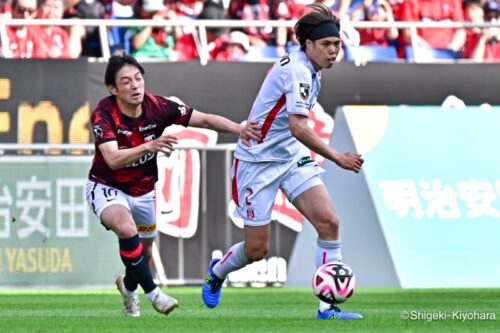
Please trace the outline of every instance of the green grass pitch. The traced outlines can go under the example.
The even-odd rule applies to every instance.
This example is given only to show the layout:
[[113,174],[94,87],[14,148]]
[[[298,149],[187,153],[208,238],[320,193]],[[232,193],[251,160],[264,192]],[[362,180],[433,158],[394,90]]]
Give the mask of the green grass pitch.
[[[21,332],[39,333],[72,332],[100,333],[117,332],[121,333],[134,332],[148,333],[159,332],[307,332],[495,332],[500,332],[500,289],[451,289],[411,290],[389,289],[358,289],[352,299],[342,305],[344,311],[358,311],[366,317],[361,321],[319,321],[315,319],[317,302],[311,289],[269,288],[258,289],[244,288],[224,288],[221,302],[216,309],[205,308],[201,300],[200,288],[168,288],[167,292],[180,300],[180,307],[168,316],[157,314],[146,299],[141,294],[141,318],[125,318],[121,312],[121,298],[116,290],[91,291],[0,291],[0,332],[10,333]],[[406,314],[411,318],[402,319]]]

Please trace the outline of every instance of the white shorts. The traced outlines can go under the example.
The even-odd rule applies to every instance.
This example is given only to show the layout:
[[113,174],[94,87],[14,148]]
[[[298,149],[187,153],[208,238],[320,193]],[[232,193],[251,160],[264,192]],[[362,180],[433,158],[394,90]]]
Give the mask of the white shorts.
[[86,197],[87,201],[98,218],[106,207],[115,204],[122,205],[130,211],[137,228],[140,238],[151,238],[156,236],[156,228],[155,199],[155,195],[154,190],[141,196],[135,197],[129,195],[118,189],[88,180],[86,184]]
[[252,226],[261,226],[269,224],[271,220],[271,215],[278,189],[281,189],[291,203],[300,194],[314,186],[324,184],[318,175],[325,171],[313,160],[309,157],[304,157],[290,162],[248,162],[235,159],[231,171],[233,200],[237,206],[235,212],[237,216],[243,219],[245,225]]

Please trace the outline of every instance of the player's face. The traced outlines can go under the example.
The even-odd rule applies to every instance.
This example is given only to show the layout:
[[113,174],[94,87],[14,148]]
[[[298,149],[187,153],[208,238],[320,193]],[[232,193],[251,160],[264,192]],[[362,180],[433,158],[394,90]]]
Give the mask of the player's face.
[[139,69],[136,67],[130,65],[126,65],[117,72],[116,77],[115,86],[110,86],[108,87],[111,93],[116,96],[117,99],[126,104],[136,106],[140,105],[143,101],[144,97],[144,79]]
[[314,41],[308,40],[306,42],[306,52],[309,58],[316,70],[320,70],[324,68],[331,68],[335,62],[340,51],[341,47],[341,42],[340,38],[336,37],[328,37],[320,39]]

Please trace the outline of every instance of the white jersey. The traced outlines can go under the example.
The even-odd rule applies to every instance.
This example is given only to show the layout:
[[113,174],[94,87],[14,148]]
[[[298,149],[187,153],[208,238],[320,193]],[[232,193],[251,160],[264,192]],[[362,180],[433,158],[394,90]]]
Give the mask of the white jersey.
[[317,72],[303,51],[297,50],[276,62],[264,81],[247,120],[257,120],[261,126],[262,141],[258,142],[252,139],[252,147],[246,147],[239,139],[235,153],[235,158],[245,161],[253,162],[276,161],[287,161],[309,155],[309,150],[295,138],[292,135],[289,127],[288,114],[298,114],[307,116],[315,103],[320,89],[320,81],[321,71]]

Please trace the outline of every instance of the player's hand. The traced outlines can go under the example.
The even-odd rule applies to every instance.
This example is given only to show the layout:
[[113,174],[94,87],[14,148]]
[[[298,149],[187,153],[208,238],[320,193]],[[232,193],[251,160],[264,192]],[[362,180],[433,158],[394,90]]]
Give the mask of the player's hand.
[[247,121],[245,125],[241,130],[239,135],[242,140],[242,143],[250,147],[251,145],[250,140],[252,139],[258,141],[260,141],[262,137],[261,135],[260,126],[258,122],[259,121],[253,120],[251,121]]
[[170,135],[163,135],[158,138],[154,140],[147,143],[148,145],[148,151],[155,153],[161,151],[168,155],[170,155],[173,150],[175,149],[174,145],[178,143],[178,141],[177,137]]
[[364,160],[360,154],[349,152],[341,154],[340,155],[337,164],[342,168],[353,171],[358,174],[364,162]]

